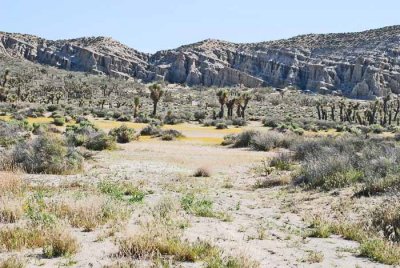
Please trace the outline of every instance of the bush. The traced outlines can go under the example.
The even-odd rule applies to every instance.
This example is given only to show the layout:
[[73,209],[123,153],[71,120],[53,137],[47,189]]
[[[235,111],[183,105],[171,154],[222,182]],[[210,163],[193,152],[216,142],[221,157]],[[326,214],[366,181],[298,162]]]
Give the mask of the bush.
[[141,136],[160,136],[162,132],[161,128],[152,124],[149,124],[149,125],[142,129],[140,133]]
[[271,131],[269,132],[260,132],[253,136],[250,143],[251,147],[255,150],[264,151],[268,151],[274,148],[289,148],[295,139],[292,136],[286,135],[276,132]]
[[70,233],[64,230],[60,229],[52,232],[47,238],[43,247],[43,255],[48,258],[58,257],[63,256],[69,256],[74,254],[78,252],[79,245],[76,239],[72,237]]
[[85,147],[90,150],[98,151],[107,150],[111,150],[115,149],[116,145],[115,144],[115,137],[107,135],[107,134],[101,132],[96,135],[92,137],[89,138],[84,144]]
[[207,112],[205,111],[197,111],[194,113],[194,117],[196,121],[200,121],[205,119],[207,116]]
[[138,137],[135,135],[135,131],[133,128],[129,128],[125,125],[123,125],[118,128],[115,128],[110,131],[109,134],[110,135],[116,138],[117,142],[120,143],[128,143],[132,141]]
[[234,147],[238,148],[249,147],[254,137],[260,133],[257,131],[251,130],[247,130],[233,137]]
[[193,176],[196,177],[210,177],[211,175],[211,173],[209,169],[204,167],[200,167],[202,168],[198,168],[194,173]]
[[83,165],[83,157],[72,148],[67,148],[65,142],[61,139],[55,136],[48,134],[44,134],[32,141],[19,143],[13,150],[11,154],[11,161],[14,168],[20,168],[29,173],[34,173],[38,174],[42,173],[49,174],[67,174],[74,173],[81,170]]
[[131,121],[131,116],[127,115],[122,115],[118,117],[117,120],[118,121],[123,122],[127,122]]
[[216,129],[221,129],[219,130],[223,129],[227,129],[229,127],[224,123],[219,123],[216,125]]
[[65,123],[65,118],[63,117],[56,117],[55,119],[54,117],[53,123],[54,125],[59,126],[63,126]]
[[8,147],[19,142],[24,140],[25,138],[30,136],[28,132],[26,131],[30,129],[29,125],[24,125],[26,124],[22,121],[9,121],[11,122],[0,121],[0,148],[1,146],[5,147]]
[[372,212],[372,224],[375,229],[379,232],[383,233],[386,238],[394,242],[400,242],[400,204],[399,200],[395,199],[389,199],[384,202],[379,206],[375,208]]
[[274,128],[278,127],[279,123],[279,120],[275,118],[264,118],[262,121],[262,122],[265,127],[269,127]]

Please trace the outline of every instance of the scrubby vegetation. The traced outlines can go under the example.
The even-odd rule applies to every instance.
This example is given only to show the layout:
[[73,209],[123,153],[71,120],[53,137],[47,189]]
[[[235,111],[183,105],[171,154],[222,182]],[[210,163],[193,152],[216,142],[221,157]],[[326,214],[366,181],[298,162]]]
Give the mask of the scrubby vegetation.
[[[9,253],[28,249],[39,250],[45,258],[71,257],[82,249],[77,236],[82,232],[91,232],[100,241],[111,236],[118,249],[118,257],[127,257],[131,260],[145,260],[159,266],[184,262],[198,262],[205,267],[259,267],[259,263],[239,254],[229,255],[207,239],[188,239],[185,229],[202,224],[225,224],[229,234],[236,228],[245,233],[231,237],[245,237],[246,242],[256,239],[265,240],[273,223],[255,222],[256,227],[228,225],[256,210],[257,220],[266,213],[265,204],[273,200],[282,203],[277,211],[290,210],[294,215],[307,214],[295,210],[317,206],[311,200],[322,198],[325,212],[310,220],[311,224],[304,232],[309,237],[327,238],[334,234],[359,242],[358,254],[382,263],[398,266],[400,257],[400,206],[396,197],[400,191],[399,98],[391,94],[373,101],[350,100],[335,96],[308,95],[293,89],[278,91],[271,88],[208,88],[189,89],[183,86],[160,83],[146,85],[132,79],[108,78],[99,75],[72,73],[45,67],[24,69],[17,63],[10,63],[10,71],[0,70],[2,82],[0,93],[0,250]],[[301,262],[326,264],[325,259],[331,257],[313,249],[305,252]],[[163,148],[147,146],[147,142],[175,149],[188,143],[181,159],[173,152],[165,158]],[[0,267],[22,267],[27,263],[21,258],[1,258]],[[136,231],[132,234],[122,234],[124,223]],[[219,150],[216,157],[208,159],[203,155],[212,150]],[[335,205],[342,200],[367,206]],[[208,139],[214,142],[201,147],[197,143]],[[222,152],[227,152],[235,159],[231,163]],[[252,166],[241,166],[241,161],[252,161]],[[130,146],[117,147],[117,143],[134,143]],[[131,171],[136,183],[126,179]],[[109,170],[110,160],[119,163]],[[127,173],[118,178],[116,170]],[[144,184],[151,185],[155,190],[144,188]],[[130,152],[118,155],[129,147]],[[223,147],[218,145],[224,135]],[[166,190],[172,197],[164,198]],[[257,202],[256,198],[262,198],[262,204]],[[153,176],[162,171],[163,176]],[[168,144],[160,141],[175,141]]]

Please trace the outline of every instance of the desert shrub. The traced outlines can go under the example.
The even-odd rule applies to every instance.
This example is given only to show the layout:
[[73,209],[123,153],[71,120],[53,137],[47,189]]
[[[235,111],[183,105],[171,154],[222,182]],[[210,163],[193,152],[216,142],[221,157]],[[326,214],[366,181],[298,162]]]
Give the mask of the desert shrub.
[[370,132],[378,134],[382,133],[384,130],[384,129],[381,125],[375,124],[374,125],[370,125]]
[[48,210],[59,218],[67,220],[73,227],[80,228],[87,232],[94,230],[97,227],[105,224],[111,221],[113,222],[117,222],[121,220],[125,220],[130,214],[128,209],[120,202],[100,196],[92,195],[91,195],[76,199],[70,198],[66,198],[61,200],[52,200],[48,205]]
[[278,155],[270,160],[270,166],[275,168],[279,170],[290,170],[293,163],[292,156],[288,153],[279,153]]
[[390,178],[400,170],[400,148],[396,147],[393,143],[378,139],[363,139],[356,136],[345,136],[337,138],[319,138],[305,140],[297,143],[294,149],[294,153],[295,159],[302,161],[302,166],[300,174],[297,178],[313,187],[320,187],[327,190],[332,188],[341,187],[357,182],[363,182],[366,186],[358,193],[362,195],[381,192],[385,188],[396,183],[396,181]]
[[140,135],[143,136],[160,136],[162,132],[161,128],[155,125],[151,124],[150,124],[141,130]]
[[179,131],[173,129],[169,129],[167,130],[163,130],[161,134],[161,139],[166,141],[175,140],[173,139],[184,137],[184,135]]
[[84,145],[87,141],[100,133],[102,133],[90,122],[85,120],[81,120],[79,124],[70,126],[67,126],[66,134],[69,145],[70,144],[74,146],[80,146]]
[[48,130],[48,126],[45,124],[33,123],[33,128],[32,133],[36,135],[40,135],[46,133]]
[[38,136],[34,141],[23,142],[16,145],[11,154],[11,161],[15,169],[16,168],[20,168],[29,173],[33,173],[60,174],[73,173],[82,169],[83,163],[83,157],[72,148],[68,148],[65,141],[53,135],[47,134]]
[[22,180],[18,175],[11,172],[0,172],[0,196],[13,195],[18,195],[22,194],[26,187],[25,183]]
[[117,119],[117,121],[124,122],[128,122],[132,120],[130,119],[132,119],[130,115],[128,115],[122,114],[124,115],[120,115]]
[[96,135],[92,137],[89,137],[89,138],[84,144],[85,147],[90,150],[97,151],[107,150],[111,150],[115,149],[116,145],[115,144],[115,137],[107,135],[107,134],[101,132]]
[[52,112],[56,111],[61,109],[62,108],[58,105],[51,104],[47,106],[47,111]]
[[146,115],[142,113],[138,113],[140,114],[135,118],[135,122],[138,123],[150,123],[152,119],[150,118]]
[[237,126],[246,126],[247,124],[246,120],[242,118],[233,118],[232,121],[232,125]]
[[133,128],[129,128],[125,125],[121,125],[120,127],[110,130],[109,135],[115,137],[118,143],[128,143],[132,141],[137,138],[135,134],[135,130]]
[[164,116],[163,123],[165,124],[172,125],[179,124],[184,122],[184,120],[180,118],[171,112],[169,111],[165,117]]
[[69,256],[74,254],[78,252],[79,245],[76,239],[65,229],[60,228],[54,230],[48,234],[45,240],[43,247],[43,255],[48,258],[51,258],[63,256]]
[[229,127],[224,123],[219,123],[216,125],[216,129],[226,129]]
[[205,119],[207,116],[207,112],[205,111],[195,111],[194,113],[194,117],[196,121],[200,121]]
[[388,239],[394,242],[400,242],[400,203],[397,198],[393,198],[384,201],[381,205],[373,209],[372,213],[372,225],[377,231],[382,233]]
[[0,268],[22,268],[26,267],[26,261],[15,256],[12,256],[2,261],[0,261]]
[[237,135],[234,134],[230,134],[223,137],[223,139],[224,139],[221,145],[225,146],[234,144],[236,139]]
[[30,137],[30,133],[28,132],[32,130],[32,128],[30,125],[27,121],[19,121],[13,120],[8,122],[2,121],[0,119],[0,146],[6,147],[10,147],[10,146],[26,139]]
[[205,167],[201,167],[199,168],[194,172],[193,176],[196,177],[210,177],[211,175],[211,173],[209,169]]
[[253,130],[249,130],[238,134],[239,135],[233,136],[234,146],[234,147],[238,148],[249,147],[254,137],[260,133],[258,132]]
[[280,123],[280,122],[281,121],[276,118],[267,117],[263,119],[262,122],[265,127],[269,127],[274,128],[278,127]]
[[54,125],[59,126],[63,126],[65,123],[65,118],[63,117],[56,117],[55,119],[54,117],[53,123]]
[[272,150],[270,149],[277,148],[289,148],[295,139],[293,137],[289,135],[285,135],[277,132],[270,131],[268,132],[260,132],[255,135],[251,138],[250,145],[254,150],[265,151]]
[[5,197],[0,197],[0,223],[14,223],[18,221],[22,217],[23,213],[22,200],[16,197],[7,197],[3,196]]

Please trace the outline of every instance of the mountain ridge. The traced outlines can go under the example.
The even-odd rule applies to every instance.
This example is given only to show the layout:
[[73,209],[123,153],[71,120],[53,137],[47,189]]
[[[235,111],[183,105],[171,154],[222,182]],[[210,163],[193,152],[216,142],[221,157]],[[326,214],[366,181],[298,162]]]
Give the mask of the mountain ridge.
[[47,64],[68,70],[101,73],[109,75],[132,77],[148,82],[163,80],[173,83],[180,83],[192,86],[232,86],[243,85],[247,87],[273,86],[280,87],[291,85],[301,89],[324,93],[339,91],[355,97],[364,97],[381,96],[389,92],[400,93],[400,25],[394,25],[373,30],[351,33],[313,34],[301,35],[286,39],[254,43],[235,43],[214,39],[207,39],[191,44],[181,46],[175,49],[162,50],[154,53],[144,53],[125,45],[110,37],[86,37],[57,40],[48,40],[34,35],[0,32],[0,53],[42,64]]

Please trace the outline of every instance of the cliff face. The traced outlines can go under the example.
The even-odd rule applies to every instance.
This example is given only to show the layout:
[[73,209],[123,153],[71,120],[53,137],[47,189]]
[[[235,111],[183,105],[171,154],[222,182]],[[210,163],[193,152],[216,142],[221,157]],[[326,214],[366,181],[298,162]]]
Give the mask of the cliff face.
[[158,80],[165,80],[172,83],[185,83],[189,85],[220,86],[232,86],[241,84],[248,87],[269,86],[281,87],[293,85],[303,89],[322,93],[341,90],[344,94],[359,97],[382,96],[387,90],[400,94],[400,26],[395,26],[357,33],[298,36],[290,39],[250,44],[237,44],[215,40],[208,40],[170,50],[158,52],[152,55],[139,52],[108,38],[102,37],[52,41],[29,35],[13,34],[0,32],[0,53],[24,59],[42,64],[46,64],[69,70],[103,73],[111,75],[136,77],[146,82]]

